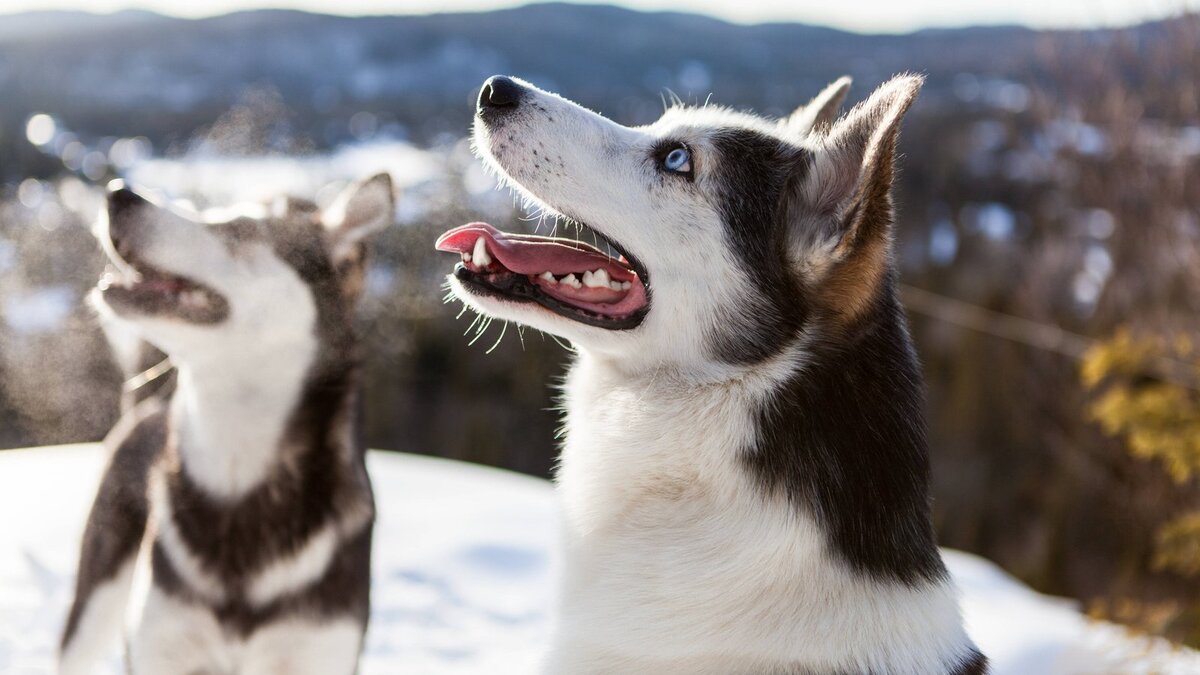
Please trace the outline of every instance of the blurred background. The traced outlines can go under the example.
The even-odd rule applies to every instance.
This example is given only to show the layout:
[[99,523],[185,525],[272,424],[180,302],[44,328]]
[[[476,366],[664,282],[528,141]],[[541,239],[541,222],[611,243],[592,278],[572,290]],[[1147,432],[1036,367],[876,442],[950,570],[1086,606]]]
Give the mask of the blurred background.
[[431,250],[438,232],[478,218],[515,230],[533,226],[472,158],[466,140],[478,85],[492,73],[516,74],[630,125],[653,121],[671,96],[783,116],[841,74],[854,77],[851,105],[895,72],[920,71],[929,79],[903,130],[897,235],[905,298],[927,377],[938,531],[943,544],[983,554],[1041,591],[1077,598],[1095,615],[1196,646],[1200,643],[1200,84],[1200,17],[1187,2],[980,2],[961,8],[919,0],[902,10],[886,3],[726,3],[680,0],[620,7],[565,4],[517,6],[498,0],[434,2],[282,2],[293,9],[237,11],[236,2],[190,2],[187,18],[153,12],[176,11],[170,3],[0,2],[0,449],[101,439],[117,416],[120,378],[84,298],[104,264],[89,231],[107,182],[116,177],[205,208],[287,192],[326,203],[347,180],[388,169],[402,187],[397,226],[378,240],[361,322],[369,342],[368,441],[374,447],[463,459],[547,477],[556,457],[553,383],[570,355],[559,343],[529,331],[477,335],[455,305],[442,305],[441,279],[453,262]]

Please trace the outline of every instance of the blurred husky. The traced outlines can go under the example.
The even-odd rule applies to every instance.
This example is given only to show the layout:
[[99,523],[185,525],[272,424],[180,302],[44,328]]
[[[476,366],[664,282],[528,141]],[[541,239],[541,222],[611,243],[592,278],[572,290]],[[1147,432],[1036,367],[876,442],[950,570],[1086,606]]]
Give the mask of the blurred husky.
[[566,433],[557,480],[565,511],[566,555],[559,621],[546,666],[551,673],[770,673],[979,674],[987,664],[964,631],[955,591],[940,557],[930,520],[929,473],[919,371],[894,283],[891,186],[898,129],[922,82],[918,76],[895,77],[841,119],[835,119],[849,80],[841,79],[786,119],[773,120],[713,107],[670,109],[654,124],[630,129],[519,80],[497,76],[484,83],[478,103],[473,142],[486,163],[531,204],[610,248],[611,254],[578,241],[504,233],[479,222],[443,234],[437,246],[463,258],[448,280],[455,295],[480,312],[568,338],[578,350],[564,388]]
[[134,570],[142,549],[150,561],[150,588],[127,638],[127,662],[134,675],[297,673],[330,674],[355,672],[368,617],[371,533],[375,513],[358,422],[359,358],[352,314],[365,277],[366,237],[392,223],[393,197],[390,177],[381,175],[349,187],[325,213],[301,200],[279,199],[260,216],[207,223],[159,206],[123,186],[111,191],[99,237],[113,264],[93,296],[123,369],[162,368],[158,355],[166,353],[175,372],[128,388],[123,417],[105,441],[113,451],[84,532],[75,596],[60,644],[60,673],[88,673],[123,633]]

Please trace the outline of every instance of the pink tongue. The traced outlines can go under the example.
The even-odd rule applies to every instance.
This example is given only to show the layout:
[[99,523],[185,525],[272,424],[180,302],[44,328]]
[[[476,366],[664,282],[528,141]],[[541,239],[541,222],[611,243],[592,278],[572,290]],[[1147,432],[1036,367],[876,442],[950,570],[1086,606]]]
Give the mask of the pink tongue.
[[505,233],[486,223],[479,222],[466,225],[448,231],[439,238],[436,244],[437,250],[469,254],[473,252],[477,239],[484,237],[488,253],[509,270],[521,274],[537,276],[547,271],[557,276],[573,273],[579,275],[585,271],[605,269],[614,281],[632,281],[637,277],[628,267],[600,251],[581,242],[530,235],[520,235]]

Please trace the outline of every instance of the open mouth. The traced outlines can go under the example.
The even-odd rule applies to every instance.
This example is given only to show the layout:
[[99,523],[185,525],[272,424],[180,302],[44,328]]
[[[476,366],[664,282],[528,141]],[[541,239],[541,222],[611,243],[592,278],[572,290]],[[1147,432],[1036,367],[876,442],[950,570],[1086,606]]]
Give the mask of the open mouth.
[[191,323],[202,324],[216,323],[227,317],[229,310],[228,302],[220,293],[200,283],[182,276],[166,272],[145,262],[119,243],[115,242],[112,247],[105,247],[112,261],[99,282],[98,288],[105,303],[119,314],[133,313],[144,316],[177,318]]
[[629,329],[640,324],[648,310],[649,302],[645,269],[613,242],[605,237],[605,242],[619,254],[616,258],[595,247],[576,240],[541,236],[505,233],[486,223],[472,223],[448,231],[438,238],[437,250],[461,254],[462,261],[454,269],[455,277],[476,292],[515,301],[536,303],[564,317],[590,325],[610,329]]

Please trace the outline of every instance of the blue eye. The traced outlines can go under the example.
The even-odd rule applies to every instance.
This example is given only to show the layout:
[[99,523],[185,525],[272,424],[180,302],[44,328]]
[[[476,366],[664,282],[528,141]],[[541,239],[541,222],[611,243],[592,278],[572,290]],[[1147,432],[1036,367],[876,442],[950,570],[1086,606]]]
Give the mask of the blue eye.
[[681,146],[673,149],[667,154],[663,160],[663,165],[666,170],[676,173],[685,174],[690,174],[692,171],[690,152],[687,148]]

